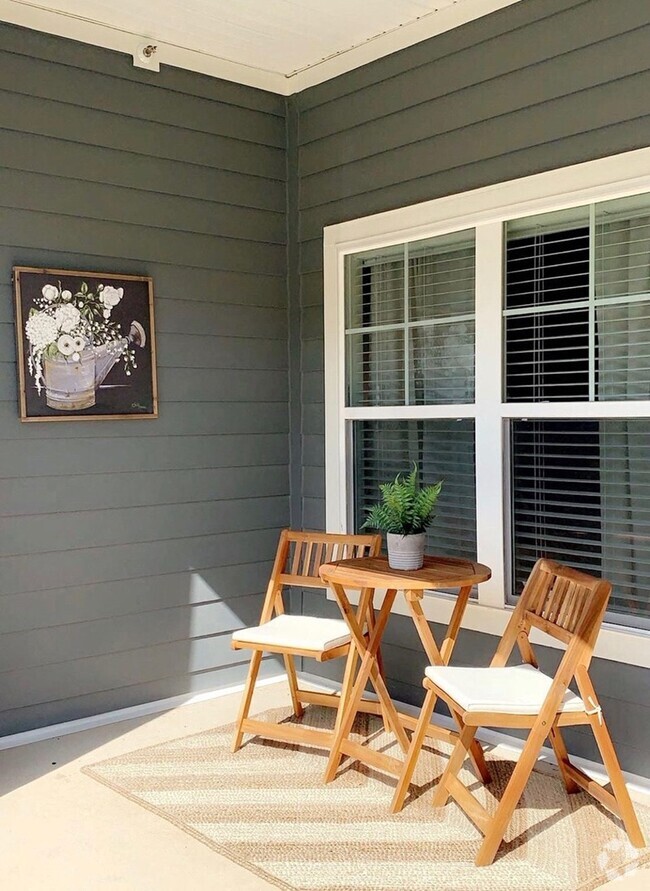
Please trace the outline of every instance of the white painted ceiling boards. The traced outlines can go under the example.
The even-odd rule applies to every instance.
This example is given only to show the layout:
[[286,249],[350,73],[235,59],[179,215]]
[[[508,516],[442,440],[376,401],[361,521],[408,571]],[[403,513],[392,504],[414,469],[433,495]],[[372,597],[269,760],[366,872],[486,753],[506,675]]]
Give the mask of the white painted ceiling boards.
[[145,41],[157,44],[156,64],[170,64],[283,93],[289,94],[515,2],[519,0],[32,0],[0,0],[0,19],[133,54]]

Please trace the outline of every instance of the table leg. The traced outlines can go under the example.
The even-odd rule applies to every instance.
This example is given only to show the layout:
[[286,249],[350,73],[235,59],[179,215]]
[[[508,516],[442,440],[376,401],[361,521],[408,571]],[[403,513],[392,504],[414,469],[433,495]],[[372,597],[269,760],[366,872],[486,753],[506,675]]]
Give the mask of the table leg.
[[[447,665],[453,652],[465,609],[472,589],[471,586],[464,586],[459,592],[447,629],[444,641],[439,650],[421,605],[422,591],[405,591],[405,597],[416,627],[419,636],[431,665]],[[489,782],[490,774],[484,759],[483,752],[479,742],[475,739],[471,743],[469,756],[477,776],[485,783]],[[435,707],[436,697],[431,704],[431,708]]]
[[[373,601],[374,597],[371,598],[367,608],[367,615],[366,619],[369,633],[373,632],[376,623],[376,619]],[[381,647],[379,647],[376,654],[377,667],[380,675],[385,684],[386,679],[381,651]],[[390,726],[388,717],[382,704],[380,702],[384,727],[386,732],[390,732]]]
[[[367,604],[371,604],[374,593],[374,589],[363,589],[361,597],[362,602],[356,615],[342,586],[332,583],[331,587],[344,615],[360,657],[363,659],[368,650],[372,656],[363,686],[369,678],[378,696],[382,713],[386,715],[390,730],[395,734],[403,751],[408,751],[409,741],[387,689],[385,682],[378,669],[376,659],[376,653],[396,595],[396,590],[388,591],[381,608],[367,647],[359,621]],[[365,601],[366,591],[370,597],[370,601]]]
[[445,638],[440,649],[443,664],[448,666],[453,651],[466,607],[472,590],[472,586],[467,586],[460,589],[457,597],[456,602],[447,630]]
[[376,664],[376,653],[396,595],[396,589],[387,591],[367,648],[361,634],[344,589],[335,583],[331,586],[349,625],[351,633],[361,658],[361,664],[351,693],[345,707],[345,713],[332,742],[332,746],[324,781],[328,782],[334,777],[342,755],[341,747],[344,739],[349,736],[366,683],[370,677],[389,722],[390,728],[397,737],[403,751],[407,752],[409,742]]

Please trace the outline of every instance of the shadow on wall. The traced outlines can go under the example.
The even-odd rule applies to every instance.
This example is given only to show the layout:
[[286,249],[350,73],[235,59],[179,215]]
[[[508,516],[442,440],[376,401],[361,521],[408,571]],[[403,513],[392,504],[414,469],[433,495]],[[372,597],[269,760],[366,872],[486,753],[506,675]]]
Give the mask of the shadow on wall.
[[[73,733],[79,719],[87,718],[86,727],[94,727],[93,716],[97,715],[107,725],[96,727],[92,734],[77,734],[78,744],[65,745],[65,764],[117,737],[157,718],[160,714],[191,700],[199,694],[242,684],[249,659],[248,651],[232,651],[230,644],[232,631],[258,622],[263,598],[259,585],[252,595],[241,590],[241,583],[235,587],[239,596],[229,596],[232,592],[226,582],[231,566],[200,573],[193,570],[175,577],[177,586],[184,578],[186,605],[92,622],[77,623],[78,634],[86,646],[93,646],[93,636],[103,633],[102,622],[109,623],[116,635],[109,641],[113,651],[100,659],[105,659],[105,683],[110,683],[111,667],[115,662],[127,663],[132,651],[118,652],[123,647],[127,647],[129,635],[114,631],[116,621],[123,622],[142,641],[146,622],[151,624],[151,632],[159,641],[163,634],[166,641],[147,648],[147,656],[158,680],[144,690],[161,690],[162,696],[152,692],[143,699],[142,674],[134,675],[133,701],[129,702],[129,687],[122,687],[106,693],[108,706],[98,715],[97,707],[83,707],[82,696],[66,701],[65,708],[75,720],[52,725],[56,738]],[[26,742],[30,735],[29,731],[10,738],[0,738],[0,761],[9,767],[0,771],[0,796],[61,767],[61,760],[52,762],[52,745]],[[11,771],[11,748],[7,746],[36,745],[44,756],[30,759],[17,774]],[[59,627],[70,631],[70,625],[34,630],[29,650],[42,644],[56,650]],[[278,657],[266,656],[259,677],[269,677],[283,672],[284,666]],[[140,703],[163,702],[172,697],[179,700],[148,715],[132,716]],[[66,663],[53,663],[48,669],[54,690],[59,682],[58,672],[65,669]],[[53,706],[61,710],[61,702],[43,702],[43,713]],[[47,729],[46,714],[37,724]],[[181,600],[177,588],[173,601],[178,604]],[[160,577],[155,582],[164,585],[170,580]],[[263,564],[263,576],[270,570],[270,564]],[[223,574],[223,584],[217,584],[216,577]],[[160,627],[162,615],[165,627]]]

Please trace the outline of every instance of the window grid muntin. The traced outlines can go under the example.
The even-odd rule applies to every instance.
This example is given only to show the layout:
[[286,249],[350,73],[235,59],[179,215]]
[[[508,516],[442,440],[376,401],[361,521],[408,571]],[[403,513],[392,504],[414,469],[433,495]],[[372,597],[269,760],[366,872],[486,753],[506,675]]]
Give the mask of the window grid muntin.
[[[475,272],[476,258],[474,229],[464,229],[429,239],[394,243],[375,252],[360,252],[346,255],[344,308],[345,328],[344,334],[345,350],[345,407],[371,407],[375,402],[355,399],[355,395],[365,389],[354,380],[354,372],[360,363],[353,363],[352,339],[355,335],[391,331],[403,331],[403,369],[402,385],[393,385],[399,394],[403,393],[403,399],[397,398],[389,399],[380,403],[389,406],[408,406],[423,403],[415,403],[412,396],[413,384],[411,372],[414,359],[411,332],[420,327],[443,326],[458,322],[475,321],[476,311],[438,316],[434,313],[426,318],[412,319],[410,275],[412,259],[431,258],[436,262],[458,263],[456,257],[440,260],[440,256],[447,252],[466,252],[470,258],[473,283],[472,298],[475,305]],[[353,298],[352,271],[354,262],[365,256],[371,261],[375,256],[384,257],[387,251],[396,261],[399,247],[403,249],[403,317],[402,321],[373,325],[353,326],[351,322],[354,313],[352,307]],[[471,396],[460,405],[471,404],[475,398],[475,388],[473,380]],[[432,254],[417,254],[425,249],[431,244]],[[424,404],[452,404],[456,403],[431,401]],[[470,349],[475,352],[475,332]],[[437,253],[432,249],[437,245],[441,249]],[[435,306],[436,291],[432,291]]]

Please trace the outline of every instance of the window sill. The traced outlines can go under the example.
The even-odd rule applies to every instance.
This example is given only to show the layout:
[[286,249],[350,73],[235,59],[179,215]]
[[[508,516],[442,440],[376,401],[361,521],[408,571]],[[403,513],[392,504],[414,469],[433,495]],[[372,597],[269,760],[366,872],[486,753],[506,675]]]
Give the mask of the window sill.
[[[650,668],[650,632],[603,623],[598,639],[595,651],[595,657],[641,667]],[[495,636],[501,637],[511,616],[512,608],[508,606],[500,608],[486,606],[471,600],[467,606],[461,628]],[[453,596],[434,592],[425,594],[422,603],[424,613],[428,621],[447,625],[450,620],[455,601]],[[548,636],[532,629],[531,641],[540,645],[563,649],[561,644]],[[392,612],[397,615],[410,616],[404,597],[400,593],[395,601]],[[347,590],[352,604],[358,603],[358,591]],[[333,600],[333,596],[329,590],[327,594],[328,599]]]

